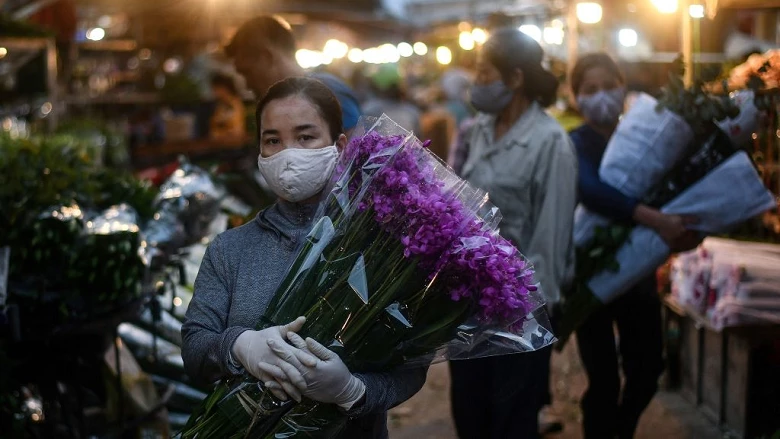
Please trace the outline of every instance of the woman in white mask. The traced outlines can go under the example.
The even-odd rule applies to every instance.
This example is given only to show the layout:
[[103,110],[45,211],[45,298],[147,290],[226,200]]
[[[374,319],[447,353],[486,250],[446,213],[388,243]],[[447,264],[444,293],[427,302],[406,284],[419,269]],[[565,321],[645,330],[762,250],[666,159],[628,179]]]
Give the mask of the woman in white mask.
[[[581,358],[589,379],[589,385],[581,401],[583,413],[583,430],[585,439],[617,438],[621,439],[632,438],[640,416],[657,390],[657,380],[663,369],[660,305],[654,276],[640,282],[629,292],[593,316],[577,330],[577,341]],[[616,222],[638,223],[655,229],[672,249],[683,250],[694,247],[699,242],[698,233],[687,231],[685,226],[691,219],[673,215],[666,215],[627,196],[600,180],[598,172],[602,156],[623,110],[626,91],[623,78],[616,63],[605,53],[595,53],[581,57],[572,70],[570,83],[580,112],[587,123],[572,131],[571,136],[577,152],[579,164],[579,201],[590,210],[612,219]],[[621,392],[618,355],[625,375],[625,383]],[[612,324],[617,325],[620,340],[618,353]]]
[[[461,171],[462,176],[472,184],[488,192],[491,200],[503,213],[500,233],[515,244],[531,261],[550,310],[560,297],[560,292],[570,280],[573,270],[572,223],[576,199],[576,157],[568,136],[559,124],[545,112],[545,108],[555,102],[558,83],[556,78],[542,67],[543,50],[535,40],[513,27],[494,31],[477,56],[477,74],[471,92],[471,102],[480,113],[463,144],[467,157]],[[452,375],[452,401],[455,424],[460,439],[538,438],[538,412],[548,401],[549,360],[551,351],[549,347],[534,352],[481,359],[449,362]]]
[[[276,381],[273,392],[281,399],[306,397],[316,401],[335,404],[352,419],[338,438],[387,438],[386,411],[414,395],[424,385],[427,368],[412,368],[386,373],[353,373],[334,355],[327,360],[327,366],[306,371],[306,387],[300,388],[260,370],[260,362],[280,367],[296,366],[285,362],[286,335],[288,331],[298,331],[305,320],[301,317],[292,322],[275,322],[280,325],[259,331],[253,330],[265,311],[299,244],[309,232],[324,189],[330,181],[339,153],[347,143],[342,126],[342,112],[335,96],[323,83],[311,78],[291,77],[274,84],[257,106],[258,135],[260,146],[258,166],[269,185],[279,198],[275,204],[259,213],[254,221],[218,235],[208,248],[196,279],[194,295],[187,311],[184,325],[182,354],[187,372],[198,381],[209,382],[247,371],[264,382]],[[270,350],[269,340],[278,352]]]

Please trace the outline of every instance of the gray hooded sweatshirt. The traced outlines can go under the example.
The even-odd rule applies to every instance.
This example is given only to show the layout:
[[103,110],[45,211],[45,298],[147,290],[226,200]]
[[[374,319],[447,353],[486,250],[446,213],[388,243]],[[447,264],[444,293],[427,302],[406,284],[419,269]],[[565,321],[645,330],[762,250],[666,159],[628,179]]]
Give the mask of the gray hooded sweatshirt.
[[[259,213],[254,221],[218,235],[208,247],[195,282],[194,295],[186,314],[182,330],[183,342],[182,354],[186,371],[199,382],[210,382],[243,372],[230,361],[230,351],[237,337],[245,331],[254,329],[265,311],[295,254],[298,245],[310,231],[317,206],[296,204],[280,201]],[[346,413],[351,419],[339,438],[388,438],[386,419],[387,410],[405,401],[419,391],[426,379],[427,367],[401,369],[384,373],[354,373],[366,386],[365,399]]]

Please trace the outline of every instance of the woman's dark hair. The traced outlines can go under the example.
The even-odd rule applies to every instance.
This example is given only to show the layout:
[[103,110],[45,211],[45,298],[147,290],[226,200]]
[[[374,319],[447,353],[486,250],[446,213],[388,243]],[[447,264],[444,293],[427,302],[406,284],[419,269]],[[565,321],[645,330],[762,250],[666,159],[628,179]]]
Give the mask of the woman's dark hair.
[[590,69],[598,67],[604,68],[608,73],[618,79],[621,83],[625,82],[622,74],[617,64],[608,54],[602,52],[598,52],[585,55],[579,58],[576,62],[571,72],[570,79],[571,88],[575,96],[579,93],[585,75]]
[[505,81],[518,69],[522,70],[524,78],[523,93],[530,99],[537,102],[546,108],[555,102],[557,95],[558,81],[554,75],[541,66],[544,53],[540,45],[532,38],[515,28],[501,28],[491,35],[483,47],[484,54],[489,62],[498,69]]
[[222,87],[228,90],[233,96],[238,94],[236,86],[234,81],[232,77],[227,75],[221,74],[217,74],[212,77],[210,82],[212,87]]
[[290,77],[276,83],[270,87],[267,93],[257,105],[256,116],[258,139],[261,134],[261,115],[266,106],[272,101],[293,96],[302,96],[315,106],[319,114],[326,122],[329,128],[331,137],[335,141],[343,132],[342,110],[338,100],[335,95],[325,84],[318,80],[305,77]]

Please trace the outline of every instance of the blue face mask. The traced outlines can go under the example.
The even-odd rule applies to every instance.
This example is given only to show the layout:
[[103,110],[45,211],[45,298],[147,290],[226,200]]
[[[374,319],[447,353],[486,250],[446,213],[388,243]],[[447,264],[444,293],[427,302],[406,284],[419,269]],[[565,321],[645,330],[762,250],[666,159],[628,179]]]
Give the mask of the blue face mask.
[[592,123],[599,126],[611,126],[617,123],[623,110],[625,95],[625,89],[622,87],[617,87],[610,90],[604,91],[603,90],[591,95],[582,95],[577,98],[577,105],[583,117]]
[[481,85],[476,84],[472,85],[470,92],[471,98],[471,103],[475,109],[481,112],[492,114],[496,114],[500,112],[509,105],[514,95],[514,91],[505,85],[503,81],[499,80],[489,84]]

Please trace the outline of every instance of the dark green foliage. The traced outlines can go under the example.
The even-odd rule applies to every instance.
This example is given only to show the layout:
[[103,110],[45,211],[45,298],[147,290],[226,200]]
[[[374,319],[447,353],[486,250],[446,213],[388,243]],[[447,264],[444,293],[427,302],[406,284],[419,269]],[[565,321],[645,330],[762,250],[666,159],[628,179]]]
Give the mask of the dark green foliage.
[[698,138],[706,138],[717,128],[715,123],[739,115],[739,109],[727,96],[716,96],[707,93],[704,88],[705,81],[701,78],[695,80],[691,87],[686,87],[683,81],[684,69],[683,61],[680,57],[672,63],[672,67],[669,73],[669,81],[659,101],[659,110],[665,108],[681,116],[689,125]]

